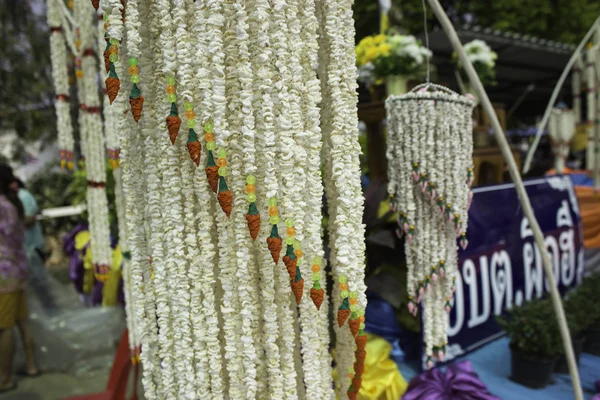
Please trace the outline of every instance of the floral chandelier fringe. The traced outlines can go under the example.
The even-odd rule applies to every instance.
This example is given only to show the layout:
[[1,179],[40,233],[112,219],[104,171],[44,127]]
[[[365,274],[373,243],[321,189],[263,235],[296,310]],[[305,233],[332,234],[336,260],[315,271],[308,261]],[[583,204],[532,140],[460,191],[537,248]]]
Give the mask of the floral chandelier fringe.
[[388,187],[392,209],[398,212],[398,236],[405,235],[406,256],[408,269],[407,288],[409,295],[409,311],[415,315],[421,302],[423,309],[423,329],[427,367],[432,367],[435,361],[443,361],[446,352],[448,316],[455,287],[454,282],[457,271],[457,240],[464,249],[467,245],[466,234],[468,211],[472,197],[470,187],[473,181],[472,160],[472,126],[471,117],[474,103],[471,97],[460,96],[441,86],[428,84],[417,87],[408,94],[389,97],[386,103],[388,115],[388,171],[390,182]]

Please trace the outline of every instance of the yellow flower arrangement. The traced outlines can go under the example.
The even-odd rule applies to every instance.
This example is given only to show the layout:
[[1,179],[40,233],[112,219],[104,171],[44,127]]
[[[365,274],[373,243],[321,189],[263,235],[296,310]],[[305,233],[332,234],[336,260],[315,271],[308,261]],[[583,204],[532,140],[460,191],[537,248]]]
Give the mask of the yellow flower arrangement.
[[414,36],[394,34],[379,34],[363,38],[355,48],[356,56],[356,61],[359,72],[359,80],[369,86],[380,83],[387,77],[393,75],[406,76],[414,74],[426,58],[431,57],[431,52],[420,44]]

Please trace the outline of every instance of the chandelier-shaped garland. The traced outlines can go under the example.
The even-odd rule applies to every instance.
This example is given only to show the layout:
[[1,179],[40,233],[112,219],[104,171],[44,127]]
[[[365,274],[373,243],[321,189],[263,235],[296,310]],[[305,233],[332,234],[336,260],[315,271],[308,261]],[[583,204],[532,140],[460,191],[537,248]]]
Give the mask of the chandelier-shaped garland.
[[[242,0],[178,0],[128,1],[126,10],[120,0],[106,0],[97,5],[106,15],[96,41],[102,48],[101,64],[107,71],[106,90],[111,106],[105,105],[110,164],[122,166],[126,226],[121,226],[131,252],[130,269],[125,273],[128,289],[128,317],[142,344],[143,380],[148,399],[173,398],[333,398],[326,284],[321,222],[322,194],[321,155],[324,151],[326,192],[328,196],[331,270],[335,280],[334,295],[338,393],[355,399],[361,384],[365,355],[364,312],[365,307],[363,203],[359,175],[356,106],[356,79],[351,1],[328,2],[321,0],[259,0],[248,3]],[[81,143],[88,158],[102,136],[101,131],[92,144]],[[110,130],[121,133],[119,146]],[[124,79],[126,60],[130,79]]]
[[405,235],[405,250],[408,273],[407,278],[407,291],[409,295],[409,311],[415,315],[421,303],[423,310],[423,332],[427,367],[431,368],[436,360],[442,361],[446,352],[448,317],[455,288],[454,283],[457,270],[457,237],[462,248],[467,246],[466,234],[468,211],[472,197],[470,187],[473,181],[472,158],[472,111],[474,104],[471,98],[460,96],[441,86],[426,84],[405,95],[389,97],[386,103],[388,119],[388,146],[387,150],[389,183],[388,190],[390,195],[392,208],[398,212],[398,235]]

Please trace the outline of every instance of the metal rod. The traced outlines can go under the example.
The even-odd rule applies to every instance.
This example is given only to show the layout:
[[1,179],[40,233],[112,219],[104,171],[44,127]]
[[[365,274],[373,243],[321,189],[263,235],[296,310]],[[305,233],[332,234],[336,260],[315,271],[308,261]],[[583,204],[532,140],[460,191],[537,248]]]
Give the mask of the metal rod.
[[483,107],[490,119],[495,133],[496,139],[504,158],[508,165],[509,171],[514,184],[525,216],[528,220],[541,255],[543,260],[543,266],[550,289],[551,299],[559,326],[576,400],[583,400],[583,395],[569,331],[561,299],[557,287],[550,258],[544,242],[544,237],[531,206],[530,201],[524,186],[510,148],[496,114],[479,78],[473,66],[467,57],[459,38],[453,26],[438,0],[427,0],[458,55],[471,83],[476,89]]

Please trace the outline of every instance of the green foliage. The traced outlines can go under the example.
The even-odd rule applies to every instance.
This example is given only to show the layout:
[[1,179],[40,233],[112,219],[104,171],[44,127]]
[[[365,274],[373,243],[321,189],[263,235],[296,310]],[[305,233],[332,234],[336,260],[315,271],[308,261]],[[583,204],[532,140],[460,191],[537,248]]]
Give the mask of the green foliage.
[[456,3],[461,13],[473,13],[476,23],[482,26],[537,36],[542,38],[569,43],[578,43],[600,13],[600,3],[596,0],[555,0],[551,2],[546,0],[533,0],[471,1],[461,0]]
[[600,274],[596,274],[584,279],[582,284],[576,289],[570,292],[564,301],[565,311],[568,321],[570,330],[574,336],[581,336],[585,331],[596,328],[600,328]]
[[53,105],[53,92],[50,63],[49,34],[43,11],[43,2],[9,0],[0,9],[0,75],[0,130],[8,130],[15,129],[19,136],[26,141],[36,140],[42,137],[49,139],[55,135],[55,115]]
[[[555,0],[551,2],[546,0],[446,0],[441,2],[454,23],[461,24],[469,20],[472,24],[536,36],[541,38],[569,43],[578,43],[600,13],[600,3],[596,0]],[[402,32],[421,36],[423,32],[423,13],[421,0],[392,0],[392,9],[390,13],[390,26],[398,26]],[[379,13],[378,2],[371,0],[355,0],[354,6],[357,35],[357,42],[363,37],[379,32]],[[428,22],[430,31],[436,23],[428,9]]]
[[536,299],[524,304],[520,307],[515,307],[508,311],[506,315],[497,317],[497,322],[507,333],[510,339],[510,345],[513,350],[535,357],[542,359],[549,359],[554,357],[561,353],[562,349],[561,338],[550,299]]
[[[82,168],[75,170],[71,175],[60,171],[56,168],[52,168],[52,165],[48,165],[32,178],[28,183],[28,188],[36,198],[40,209],[68,206],[82,204],[86,203],[87,189],[87,177],[85,169]],[[43,226],[46,233],[52,234],[61,232],[70,231],[77,224],[87,220],[87,212],[78,216],[52,219],[44,221]],[[115,204],[114,189],[114,181],[112,172],[107,164],[107,181],[105,186],[108,200],[109,216],[112,236],[117,237],[117,216]]]

